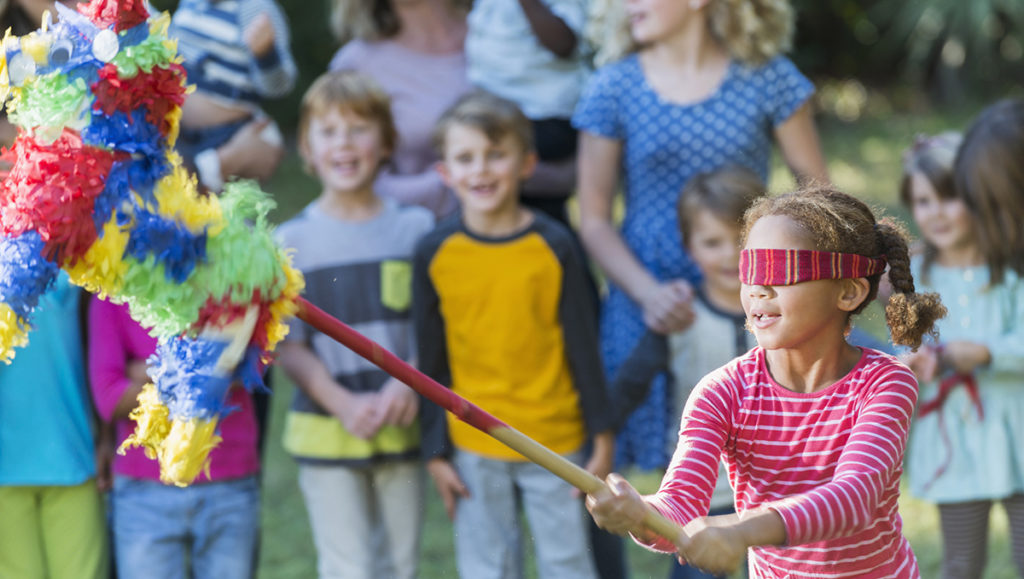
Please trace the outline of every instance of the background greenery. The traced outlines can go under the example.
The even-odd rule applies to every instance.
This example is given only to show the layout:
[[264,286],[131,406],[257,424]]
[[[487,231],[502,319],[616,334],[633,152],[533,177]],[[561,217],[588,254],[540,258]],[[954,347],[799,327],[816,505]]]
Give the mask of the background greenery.
[[[906,212],[896,204],[900,154],[916,134],[962,128],[984,104],[996,98],[1024,95],[1021,85],[1008,80],[1024,78],[1024,2],[1016,0],[792,0],[799,18],[792,59],[818,86],[819,127],[833,180],[839,186],[906,220]],[[258,574],[263,578],[315,577],[315,555],[303,502],[296,483],[295,464],[281,449],[280,440],[283,413],[291,397],[292,386],[280,373],[277,377],[264,475],[263,543]],[[301,74],[293,95],[267,104],[267,109],[288,133],[295,126],[299,99],[310,82],[323,71],[337,47],[328,30],[328,0],[296,1],[280,1],[291,22],[294,54]],[[427,523],[423,533],[422,578],[455,577],[450,526],[432,488],[427,495]],[[935,508],[904,496],[901,507],[906,532],[918,556],[924,578],[938,576],[940,546]],[[317,195],[317,183],[304,173],[295,154],[290,154],[268,187],[280,204],[273,217],[278,222],[287,219]],[[1005,517],[998,507],[994,514],[990,561],[986,579],[1015,577],[1007,546]],[[629,545],[633,578],[665,577],[668,559]],[[777,161],[770,188],[779,192],[793,186],[787,172]],[[860,323],[876,332],[884,327],[877,311],[868,310]],[[653,476],[632,474],[630,479],[643,486],[657,484]],[[152,0],[159,9],[173,10],[178,0]]]

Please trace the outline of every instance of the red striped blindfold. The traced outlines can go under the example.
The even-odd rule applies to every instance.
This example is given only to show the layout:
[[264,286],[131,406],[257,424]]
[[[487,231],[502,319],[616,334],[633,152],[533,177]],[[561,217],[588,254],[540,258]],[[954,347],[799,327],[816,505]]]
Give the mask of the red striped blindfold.
[[872,258],[856,254],[790,249],[743,249],[740,255],[739,275],[741,283],[748,285],[766,285],[770,286],[789,285],[810,281],[825,279],[842,279],[866,277],[881,273],[885,270],[886,262],[884,258]]

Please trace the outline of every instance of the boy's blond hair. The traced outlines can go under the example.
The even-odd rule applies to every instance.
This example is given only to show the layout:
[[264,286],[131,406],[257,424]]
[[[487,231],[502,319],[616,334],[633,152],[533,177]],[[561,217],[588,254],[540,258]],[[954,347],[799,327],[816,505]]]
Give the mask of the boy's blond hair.
[[398,137],[391,109],[391,99],[375,81],[366,75],[353,71],[338,71],[325,73],[316,79],[306,92],[301,103],[297,137],[301,145],[305,146],[308,136],[309,127],[313,118],[334,110],[348,111],[355,115],[378,124],[381,132],[383,148],[392,153],[398,141]]
[[[794,27],[794,15],[789,0],[709,0],[707,7],[710,31],[732,57],[745,64],[760,65],[790,49]],[[639,48],[630,36],[628,20],[623,0],[593,0],[587,36],[596,47],[595,64],[600,66],[619,59]]]
[[434,134],[434,143],[443,158],[446,147],[447,135],[451,127],[456,125],[468,127],[482,131],[493,144],[511,134],[521,146],[524,152],[534,152],[534,140],[533,127],[530,121],[515,103],[487,92],[478,90],[470,93],[461,98],[442,115],[435,127]]

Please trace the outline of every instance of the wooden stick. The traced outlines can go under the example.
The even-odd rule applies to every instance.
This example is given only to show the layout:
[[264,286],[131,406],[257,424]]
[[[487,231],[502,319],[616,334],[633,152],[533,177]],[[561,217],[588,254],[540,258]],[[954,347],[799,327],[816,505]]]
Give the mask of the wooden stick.
[[[299,308],[297,316],[321,332],[349,348],[433,402],[452,413],[461,420],[496,439],[585,493],[592,494],[608,489],[606,484],[596,476],[540,444],[419,371],[372,340],[300,297],[296,302]],[[643,523],[646,527],[674,543],[682,529],[649,506]]]

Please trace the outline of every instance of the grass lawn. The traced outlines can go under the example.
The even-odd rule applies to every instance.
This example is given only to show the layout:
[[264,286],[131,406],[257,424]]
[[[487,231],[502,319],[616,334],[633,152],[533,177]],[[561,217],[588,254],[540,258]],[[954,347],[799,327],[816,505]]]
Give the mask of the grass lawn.
[[[900,154],[916,134],[962,128],[979,109],[971,108],[952,111],[933,111],[915,114],[890,113],[849,123],[823,118],[819,126],[832,177],[837,186],[905,219],[907,214],[895,205],[900,172]],[[280,441],[284,412],[290,400],[293,387],[279,371],[275,383],[271,423],[264,470],[263,537],[259,574],[262,579],[285,579],[315,577],[315,552],[302,498],[297,486],[295,462],[283,452]],[[940,557],[940,542],[937,513],[932,506],[904,496],[900,506],[906,533],[914,547],[924,577],[937,577]],[[452,552],[452,531],[435,492],[430,487],[427,498],[427,519],[423,537],[421,577],[456,577]],[[267,188],[278,199],[279,207],[273,217],[278,222],[288,218],[318,194],[317,184],[303,173],[297,159],[289,157],[275,179]],[[1001,509],[996,507],[993,518],[987,579],[1008,579],[1016,576],[1009,554],[1006,518]],[[633,578],[662,578],[667,575],[668,558],[630,545],[629,558]],[[777,161],[771,185],[772,191],[783,191],[793,185],[786,172]],[[883,326],[877,312],[869,311],[862,323],[876,333]],[[651,484],[650,476],[644,476],[635,481]]]

